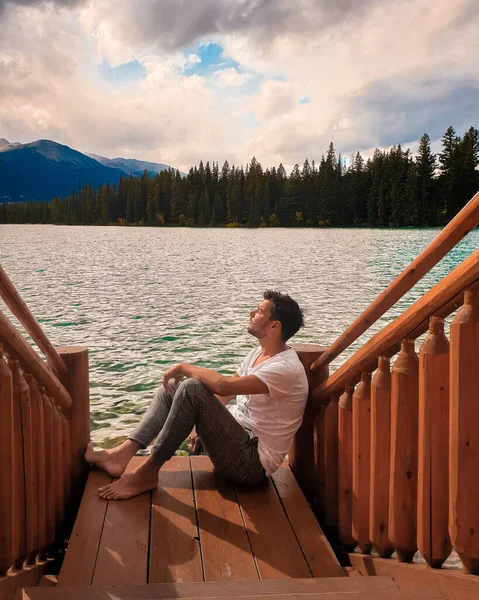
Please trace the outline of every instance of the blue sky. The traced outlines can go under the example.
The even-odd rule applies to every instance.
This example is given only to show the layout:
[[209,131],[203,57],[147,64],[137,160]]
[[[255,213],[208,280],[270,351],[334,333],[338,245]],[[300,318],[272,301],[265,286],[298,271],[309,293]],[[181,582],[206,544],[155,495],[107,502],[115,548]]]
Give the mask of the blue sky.
[[2,31],[0,42],[0,137],[23,143],[45,137],[84,151],[110,156],[127,156],[175,165],[183,171],[203,160],[245,164],[254,154],[266,167],[282,162],[289,167],[306,159],[319,161],[331,141],[343,156],[358,151],[370,156],[376,147],[386,148],[399,142],[415,151],[422,133],[430,133],[435,149],[440,149],[440,138],[450,124],[461,134],[471,125],[479,127],[479,5],[476,0],[438,0],[433,4],[425,0],[398,0],[394,4],[371,0],[355,3],[320,0],[212,0],[151,0],[141,3],[125,0],[28,1],[0,0]]

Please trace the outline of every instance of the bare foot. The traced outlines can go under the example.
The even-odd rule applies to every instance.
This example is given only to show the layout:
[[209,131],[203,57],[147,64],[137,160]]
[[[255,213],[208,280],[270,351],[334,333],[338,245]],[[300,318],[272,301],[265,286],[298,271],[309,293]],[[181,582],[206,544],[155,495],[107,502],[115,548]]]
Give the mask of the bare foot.
[[144,473],[137,471],[123,474],[121,478],[114,482],[98,489],[101,497],[108,500],[126,500],[142,493],[156,488],[158,483],[158,471],[157,469],[148,473]]
[[138,443],[131,440],[127,440],[118,447],[114,449],[94,451],[92,442],[89,443],[85,454],[85,460],[89,463],[98,467],[104,470],[114,477],[118,477],[123,474],[130,460],[141,447]]

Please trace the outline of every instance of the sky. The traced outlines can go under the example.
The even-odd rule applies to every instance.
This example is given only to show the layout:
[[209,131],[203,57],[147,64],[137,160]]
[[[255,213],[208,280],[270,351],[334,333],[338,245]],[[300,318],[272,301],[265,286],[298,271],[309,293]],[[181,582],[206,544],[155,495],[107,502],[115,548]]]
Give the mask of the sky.
[[479,0],[294,0],[56,0],[48,2],[32,0],[0,0],[0,138],[23,143],[47,138],[79,150],[113,158],[119,156],[170,164],[184,171],[201,160],[246,164],[254,155],[265,167],[283,163],[288,169],[306,159],[319,161],[331,142],[346,157],[359,150],[367,157],[376,147],[383,148],[399,143],[415,151],[422,133],[429,133],[436,152],[446,128],[451,124],[460,136],[472,125],[479,129]]

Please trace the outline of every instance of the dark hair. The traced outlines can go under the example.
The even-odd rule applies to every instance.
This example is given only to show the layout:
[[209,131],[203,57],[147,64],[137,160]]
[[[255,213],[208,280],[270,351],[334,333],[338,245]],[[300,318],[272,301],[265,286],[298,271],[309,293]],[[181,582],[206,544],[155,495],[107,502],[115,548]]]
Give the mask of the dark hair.
[[278,320],[281,324],[282,338],[285,342],[294,335],[304,324],[303,312],[300,308],[297,302],[293,300],[290,296],[274,290],[266,290],[263,295],[264,299],[270,301],[274,305],[271,316],[271,320]]

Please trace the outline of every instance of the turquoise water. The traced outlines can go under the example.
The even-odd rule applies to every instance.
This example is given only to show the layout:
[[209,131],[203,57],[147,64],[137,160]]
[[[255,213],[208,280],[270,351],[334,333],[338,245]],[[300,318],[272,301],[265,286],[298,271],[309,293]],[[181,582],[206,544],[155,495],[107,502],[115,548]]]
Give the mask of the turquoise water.
[[[440,230],[304,229],[174,229],[1,225],[0,230],[0,262],[55,345],[78,344],[88,346],[90,353],[91,415],[92,440],[108,447],[124,437],[144,411],[167,366],[180,362],[190,362],[232,375],[254,341],[246,332],[249,311],[259,303],[264,289],[275,288],[290,293],[305,310],[307,326],[294,339],[329,345],[437,234]],[[365,335],[333,363],[333,369],[387,322],[402,311],[479,246],[479,229],[472,233]]]

